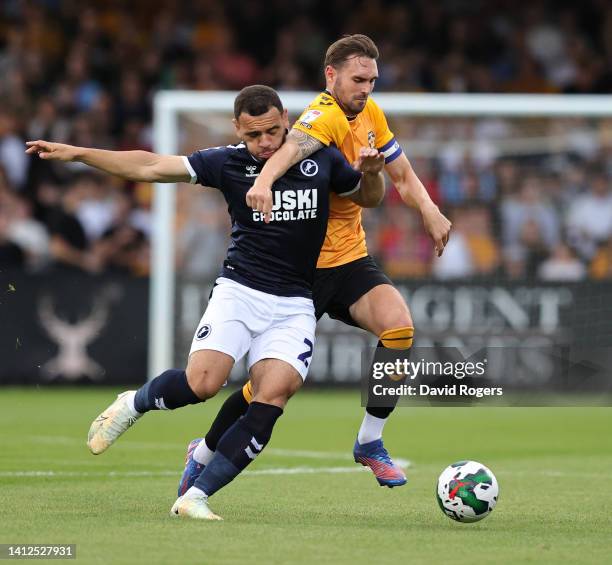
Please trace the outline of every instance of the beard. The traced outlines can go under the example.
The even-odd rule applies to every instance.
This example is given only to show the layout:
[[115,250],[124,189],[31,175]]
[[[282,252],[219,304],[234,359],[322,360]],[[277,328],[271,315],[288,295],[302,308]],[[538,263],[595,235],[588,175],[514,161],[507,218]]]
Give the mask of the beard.
[[367,98],[363,99],[351,98],[345,102],[335,98],[347,116],[355,116],[363,111],[367,102]]
[[359,99],[354,96],[348,95],[344,96],[343,82],[338,82],[330,91],[330,93],[347,117],[354,117],[363,111],[367,102],[368,96],[364,99]]
[[360,113],[364,109],[367,102],[367,98],[363,99],[354,99],[351,101],[351,105],[349,109],[356,114]]

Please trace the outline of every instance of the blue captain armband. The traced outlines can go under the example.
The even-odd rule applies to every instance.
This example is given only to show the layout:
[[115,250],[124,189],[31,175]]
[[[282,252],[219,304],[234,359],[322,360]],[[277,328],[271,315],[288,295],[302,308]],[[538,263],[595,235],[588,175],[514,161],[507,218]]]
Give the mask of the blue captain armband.
[[383,154],[385,158],[385,164],[388,164],[393,161],[402,154],[402,149],[398,142],[393,138],[382,147],[378,148],[379,152]]

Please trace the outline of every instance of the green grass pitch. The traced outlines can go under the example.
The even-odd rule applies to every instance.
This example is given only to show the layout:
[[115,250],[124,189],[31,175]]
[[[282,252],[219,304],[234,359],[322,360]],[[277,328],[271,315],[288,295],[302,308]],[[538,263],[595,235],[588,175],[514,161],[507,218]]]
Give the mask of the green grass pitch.
[[[601,563],[609,561],[612,536],[612,408],[432,408],[398,409],[386,429],[385,440],[392,455],[410,460],[409,485],[391,490],[380,488],[369,471],[361,470],[349,458],[362,413],[357,392],[322,392],[303,390],[291,401],[267,449],[243,475],[211,499],[211,507],[226,520],[215,524],[169,517],[187,441],[205,432],[223,397],[171,413],[151,413],[142,419],[106,453],[94,458],[84,444],[90,422],[119,392],[108,389],[0,389],[0,543],[77,543],[77,563],[176,564],[345,564],[363,562],[398,563]],[[459,459],[475,459],[492,468],[500,484],[500,500],[494,513],[477,524],[457,524],[441,514],[434,496],[435,479],[445,466]]]

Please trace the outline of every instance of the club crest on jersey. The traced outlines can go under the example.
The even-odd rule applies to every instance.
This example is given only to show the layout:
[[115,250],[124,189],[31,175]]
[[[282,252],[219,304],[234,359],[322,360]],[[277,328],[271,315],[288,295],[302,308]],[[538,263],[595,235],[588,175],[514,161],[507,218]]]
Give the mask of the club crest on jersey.
[[368,131],[368,144],[370,148],[375,148],[375,134],[372,130]]
[[256,171],[258,166],[254,165],[249,165],[247,166],[246,167],[246,172],[245,176],[248,177],[256,177],[260,175]]
[[206,324],[197,329],[196,338],[198,340],[202,340],[206,338],[210,335],[212,330],[211,325],[207,324]]
[[304,159],[300,164],[300,170],[305,176],[310,177],[315,176],[318,172],[318,164],[311,159]]

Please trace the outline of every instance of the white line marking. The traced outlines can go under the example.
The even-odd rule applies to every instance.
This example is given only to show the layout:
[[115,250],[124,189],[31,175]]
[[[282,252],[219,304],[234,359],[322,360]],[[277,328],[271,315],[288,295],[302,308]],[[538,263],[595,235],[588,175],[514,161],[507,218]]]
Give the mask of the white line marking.
[[[53,478],[76,477],[155,477],[172,476],[179,477],[181,470],[175,470],[147,471],[112,471],[108,472],[98,471],[83,472],[75,471],[55,471],[51,470],[39,471],[0,471],[0,477],[18,477],[29,478],[48,477]],[[256,470],[246,470],[241,474],[254,476],[263,475],[283,475],[306,474],[330,474],[349,473],[366,471],[367,469],[361,466],[356,466],[352,467],[302,467],[280,468],[271,468]]]
[[[283,449],[267,448],[264,453],[285,457],[298,457],[318,459],[329,459],[348,460],[353,461],[353,457],[352,453],[340,452],[331,452],[302,450],[293,450]],[[399,458],[394,458],[394,462],[395,462],[402,467],[407,468],[413,464],[408,460]]]
[[[180,468],[175,470],[168,470],[150,471],[146,470],[128,471],[63,471],[43,470],[21,471],[0,471],[0,477],[13,478],[19,477],[30,478],[48,477],[52,478],[75,477],[160,477],[170,476],[177,477],[181,474]],[[329,467],[310,467],[306,466],[294,467],[267,468],[252,470],[245,470],[242,475],[252,476],[275,475],[320,474],[339,474],[369,471],[366,467],[354,465],[353,466]],[[611,475],[604,473],[585,473],[581,471],[567,472],[546,469],[532,472],[506,471],[511,475],[531,476],[536,475],[547,477],[580,477],[596,479],[608,479]],[[426,471],[422,467],[419,472]],[[498,475],[504,476],[505,472]]]
[[[353,457],[351,452],[334,452],[272,448],[266,448],[265,453],[273,456],[282,457],[291,457],[313,459],[325,459],[330,460],[353,461]],[[163,443],[147,442],[138,442],[126,441],[113,446],[114,449],[120,448],[125,449],[149,449],[153,450],[185,448],[187,444],[167,442]],[[70,445],[85,445],[85,440],[83,440],[68,436],[28,436],[28,439],[38,443]],[[401,458],[394,458],[394,462],[404,468],[408,468],[413,465],[409,460]]]
[[281,468],[271,468],[258,470],[244,471],[243,474],[252,475],[282,475],[305,474],[334,474],[359,472],[369,470],[364,467],[355,465],[350,467],[303,467]]

